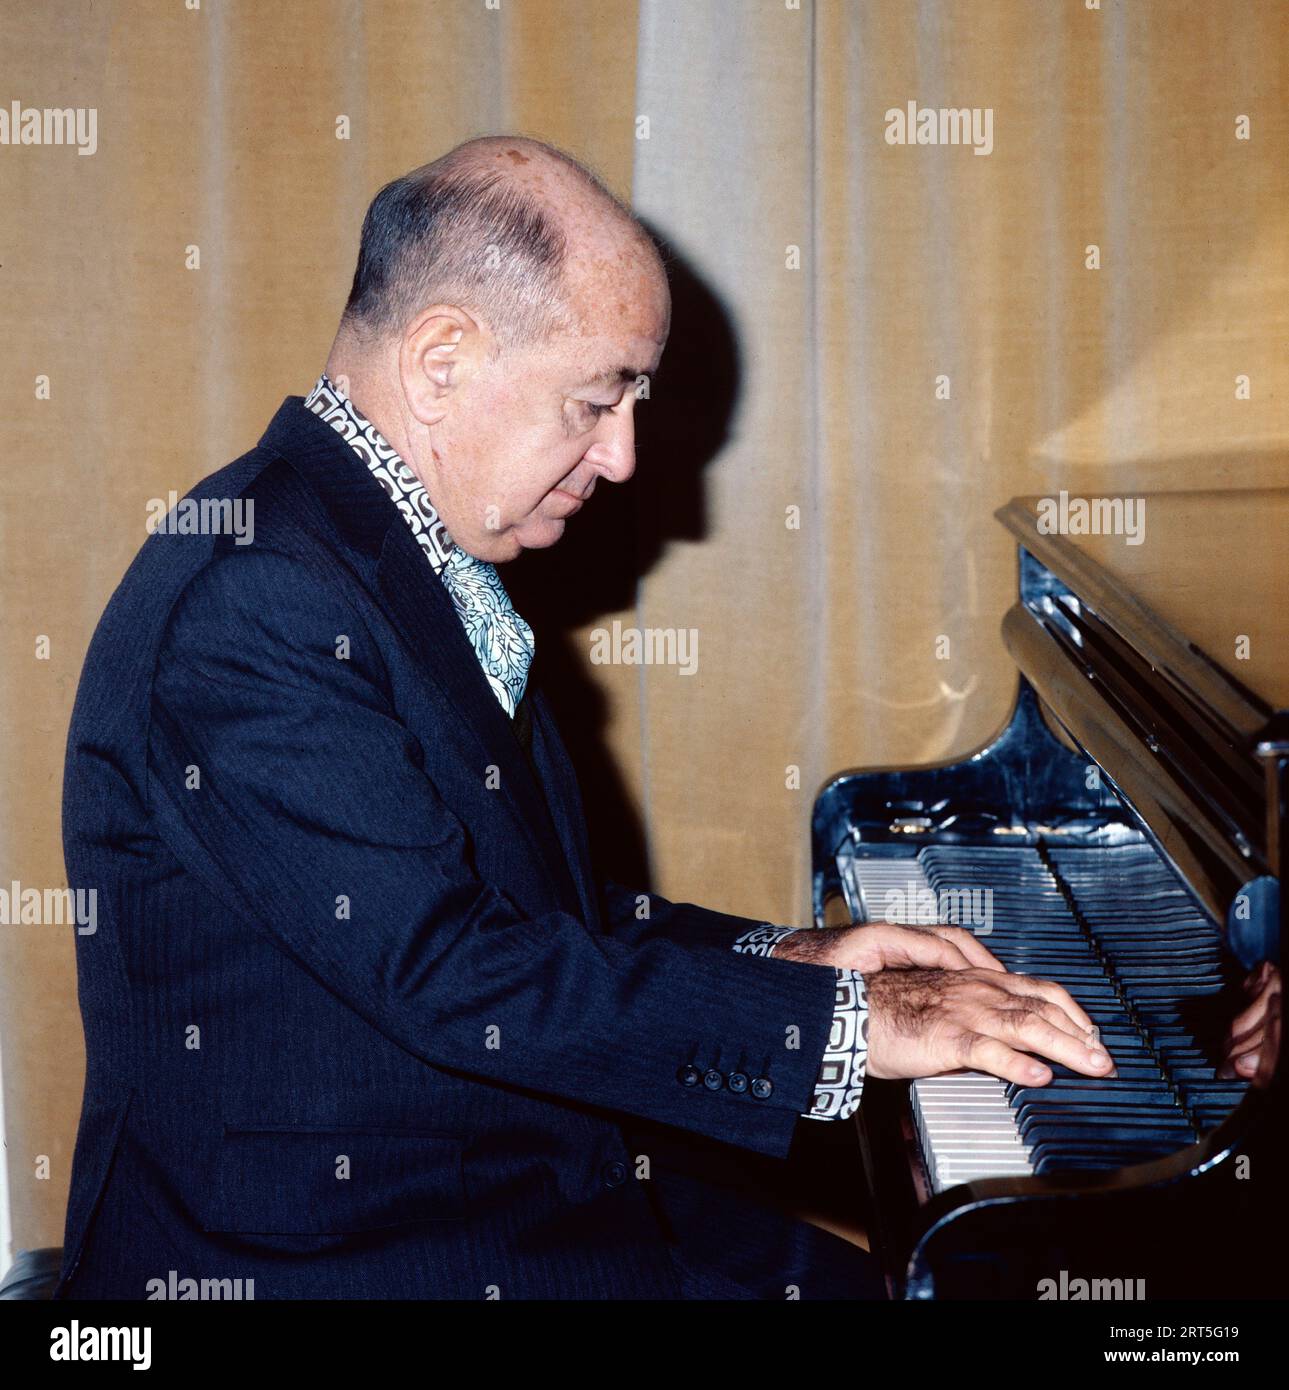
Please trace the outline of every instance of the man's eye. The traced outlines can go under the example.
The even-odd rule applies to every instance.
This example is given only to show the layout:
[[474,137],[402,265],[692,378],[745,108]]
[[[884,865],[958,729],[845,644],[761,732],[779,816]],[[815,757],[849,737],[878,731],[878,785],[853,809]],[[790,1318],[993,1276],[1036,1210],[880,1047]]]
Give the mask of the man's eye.
[[603,404],[592,402],[586,402],[588,408],[597,418],[614,408],[612,405]]

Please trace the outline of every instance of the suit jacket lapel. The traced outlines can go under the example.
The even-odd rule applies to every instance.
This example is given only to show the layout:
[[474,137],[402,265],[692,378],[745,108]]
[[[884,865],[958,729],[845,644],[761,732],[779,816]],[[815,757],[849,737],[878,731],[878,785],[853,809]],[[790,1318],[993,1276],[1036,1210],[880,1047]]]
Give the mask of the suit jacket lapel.
[[547,808],[507,717],[486,679],[446,589],[433,572],[408,528],[401,524],[388,530],[378,572],[381,594],[395,625],[404,637],[424,670],[445,691],[463,730],[478,750],[480,778],[491,765],[498,769],[499,791],[511,804],[533,848],[544,861],[560,896],[577,902],[571,873],[553,833]]
[[450,597],[393,504],[340,435],[303,407],[302,398],[292,397],[283,403],[261,442],[291,464],[316,491],[346,543],[376,562],[376,579],[382,604],[424,672],[446,695],[465,746],[475,748],[481,779],[490,765],[498,768],[500,796],[507,802],[533,850],[547,870],[557,900],[572,908],[582,900],[572,869],[554,829],[552,817],[507,717],[488,683]]
[[565,851],[565,860],[574,875],[585,921],[595,930],[600,919],[584,813],[575,772],[544,696],[539,689],[532,689],[531,700],[533,723],[533,757],[545,785],[551,789],[548,800],[555,827]]

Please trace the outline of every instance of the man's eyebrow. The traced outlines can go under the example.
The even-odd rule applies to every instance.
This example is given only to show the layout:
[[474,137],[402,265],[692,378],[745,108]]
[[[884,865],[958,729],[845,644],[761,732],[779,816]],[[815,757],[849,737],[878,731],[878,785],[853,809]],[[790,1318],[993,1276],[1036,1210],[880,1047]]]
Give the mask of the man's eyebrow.
[[630,366],[622,366],[602,372],[584,382],[576,389],[585,389],[596,386],[616,384],[625,381],[634,379],[639,375],[646,375],[641,369]]

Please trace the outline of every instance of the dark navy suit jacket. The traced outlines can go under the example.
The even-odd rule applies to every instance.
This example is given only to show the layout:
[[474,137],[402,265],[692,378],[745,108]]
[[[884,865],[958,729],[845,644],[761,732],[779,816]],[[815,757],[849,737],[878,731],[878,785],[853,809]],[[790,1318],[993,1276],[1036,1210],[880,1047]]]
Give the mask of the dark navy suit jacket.
[[[71,1186],[61,1296],[146,1297],[160,1279],[254,1279],[254,1297],[669,1297],[680,1290],[647,1159],[623,1132],[634,1118],[770,1155],[783,1155],[810,1097],[832,1017],[833,971],[733,954],[733,937],[756,923],[652,897],[642,919],[633,893],[595,885],[576,779],[539,689],[531,688],[532,763],[487,684],[448,596],[401,518],[348,445],[291,397],[255,449],[204,481],[190,496],[253,501],[254,540],[159,533],[149,537],[108,606],[89,651],[70,729],[63,829],[70,885],[98,892],[98,931],[76,938],[88,1068]],[[724,1084],[733,1072],[771,1082],[762,1098]]]

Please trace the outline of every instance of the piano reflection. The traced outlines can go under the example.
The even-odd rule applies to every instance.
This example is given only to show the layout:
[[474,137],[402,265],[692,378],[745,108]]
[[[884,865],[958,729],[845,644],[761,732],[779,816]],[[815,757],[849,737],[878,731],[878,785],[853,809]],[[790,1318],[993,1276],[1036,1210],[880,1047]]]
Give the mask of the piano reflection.
[[869,1080],[858,1122],[873,1219],[869,1232],[895,1297],[1037,1297],[1045,1279],[1124,1278],[1151,1297],[1261,1297],[1284,1292],[1285,1073],[1278,1030],[1269,1033],[1259,1085],[1223,1066],[1224,1038],[1250,1000],[1240,986],[1251,971],[1279,969],[1286,911],[1279,889],[1289,829],[1288,491],[1147,496],[1143,539],[1054,532],[1041,499],[1016,499],[996,514],[1019,542],[1019,595],[1002,628],[1020,677],[1014,716],[996,740],[964,760],[936,768],[844,772],[828,782],[815,803],[812,826],[815,923],[950,920],[973,929],[1008,968],[1061,982],[1093,1019],[1117,1066],[1113,1080],[1081,1077],[1056,1066],[1049,1086],[1031,1089],[970,1072],[907,1083]]

